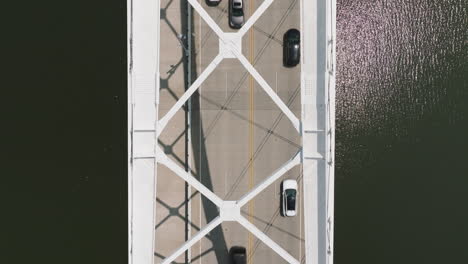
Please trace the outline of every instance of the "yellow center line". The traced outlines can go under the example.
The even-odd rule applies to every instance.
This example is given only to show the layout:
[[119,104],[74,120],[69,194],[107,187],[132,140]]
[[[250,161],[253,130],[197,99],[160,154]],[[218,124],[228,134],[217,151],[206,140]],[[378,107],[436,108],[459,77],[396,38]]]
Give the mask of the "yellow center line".
[[[254,95],[254,80],[252,76],[249,76],[249,98],[250,102],[249,123],[249,155],[250,159],[249,178],[249,190],[253,189],[254,183],[254,165],[253,161],[254,149]],[[254,32],[252,27],[249,31],[249,60],[251,64],[253,64],[254,58]],[[249,231],[248,236],[247,263],[252,264],[253,235]],[[254,202],[255,201],[251,200],[248,205],[249,216],[248,218],[251,223],[253,223]],[[249,0],[249,4],[250,18],[254,11],[254,5],[253,0]]]

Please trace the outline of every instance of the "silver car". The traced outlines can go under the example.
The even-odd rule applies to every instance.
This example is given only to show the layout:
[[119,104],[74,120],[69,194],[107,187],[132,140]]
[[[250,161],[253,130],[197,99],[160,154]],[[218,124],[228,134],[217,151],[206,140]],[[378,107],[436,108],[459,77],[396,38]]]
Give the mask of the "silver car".
[[244,23],[244,21],[243,0],[230,0],[229,3],[229,23],[231,27],[237,29],[241,28]]

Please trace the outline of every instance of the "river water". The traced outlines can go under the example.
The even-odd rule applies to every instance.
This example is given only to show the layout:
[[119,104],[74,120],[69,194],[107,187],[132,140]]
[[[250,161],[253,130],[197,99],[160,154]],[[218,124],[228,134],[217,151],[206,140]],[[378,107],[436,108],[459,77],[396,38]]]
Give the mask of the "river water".
[[337,91],[335,251],[336,263],[460,263],[460,254],[465,254],[468,236],[467,225],[468,208],[465,204],[468,184],[468,137],[467,34],[468,23],[467,0],[337,0]]
[[[467,0],[337,0],[337,70],[335,260],[337,264],[463,263],[468,251],[468,208],[466,201],[468,182],[468,136],[467,36]],[[2,149],[3,196],[2,219],[2,263],[39,263],[114,264],[127,262],[126,75],[126,1],[45,1],[5,3],[4,14],[8,21],[3,32],[6,47],[3,62],[9,69],[3,80],[2,99]]]

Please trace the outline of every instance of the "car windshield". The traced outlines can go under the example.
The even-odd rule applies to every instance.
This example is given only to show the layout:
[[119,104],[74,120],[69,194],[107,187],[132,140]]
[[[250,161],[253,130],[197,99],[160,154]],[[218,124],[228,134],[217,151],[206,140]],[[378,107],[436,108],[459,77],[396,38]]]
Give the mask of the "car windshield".
[[295,206],[296,202],[295,203],[296,197],[296,190],[289,189],[285,191],[287,206],[287,210],[295,210]]
[[233,17],[234,16],[243,16],[243,12],[242,8],[238,8],[234,7],[232,10]]

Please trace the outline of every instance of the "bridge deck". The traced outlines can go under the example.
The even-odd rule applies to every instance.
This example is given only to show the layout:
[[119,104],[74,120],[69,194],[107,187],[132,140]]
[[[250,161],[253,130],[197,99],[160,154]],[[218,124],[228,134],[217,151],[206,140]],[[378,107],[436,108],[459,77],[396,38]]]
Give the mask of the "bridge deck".
[[[230,246],[241,245],[246,246],[250,262],[291,263],[333,263],[334,113],[334,0],[304,1],[245,0],[247,23],[238,31],[229,29],[227,22],[227,0],[215,8],[194,0],[187,0],[194,8],[193,20],[187,21],[186,6],[169,0],[128,0],[129,64],[129,263],[158,263],[185,262],[224,263]],[[302,37],[302,64],[296,68],[288,69],[281,66],[282,35],[290,27],[300,28]],[[287,178],[297,178],[300,184],[298,216],[292,218],[279,217],[280,181]],[[189,36],[185,35],[189,27],[192,31]],[[203,238],[209,233],[209,240]],[[184,182],[190,183],[186,189]]]

